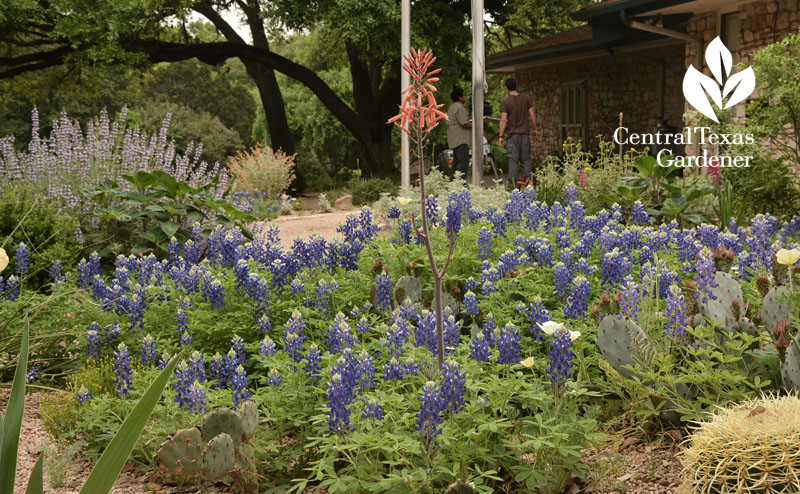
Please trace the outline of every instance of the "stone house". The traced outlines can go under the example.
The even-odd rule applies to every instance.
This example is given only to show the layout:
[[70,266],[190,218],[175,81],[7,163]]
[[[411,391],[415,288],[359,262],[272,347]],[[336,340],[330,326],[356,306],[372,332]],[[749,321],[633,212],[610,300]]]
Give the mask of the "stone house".
[[[688,107],[682,91],[683,78],[689,65],[710,74],[701,57],[710,42],[718,35],[732,54],[734,63],[750,64],[752,51],[779,40],[800,29],[800,0],[606,0],[572,14],[574,19],[585,22],[583,26],[547,37],[488,56],[489,72],[507,74],[517,79],[519,90],[532,96],[539,121],[540,139],[532,142],[533,156],[557,154],[567,136],[579,140],[589,149],[596,148],[598,134],[610,139],[623,113],[624,126],[637,133],[655,132],[659,125],[679,129],[683,128],[683,113]],[[743,117],[746,101],[734,107],[736,116]]]

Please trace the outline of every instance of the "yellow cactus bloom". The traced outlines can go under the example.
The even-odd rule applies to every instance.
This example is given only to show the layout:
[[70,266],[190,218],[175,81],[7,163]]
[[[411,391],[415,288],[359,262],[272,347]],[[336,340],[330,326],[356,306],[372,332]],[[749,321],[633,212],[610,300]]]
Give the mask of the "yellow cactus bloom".
[[[784,249],[780,249],[776,254],[776,259],[778,263],[789,266],[794,265],[800,258],[800,249],[795,248],[791,250]],[[2,263],[0,258],[0,260],[0,266]]]
[[519,362],[521,365],[527,368],[532,368],[534,361],[533,357],[529,357]]
[[397,197],[397,199],[398,203],[402,206],[405,206],[409,204],[411,200],[410,198],[399,196],[401,197]]
[[543,332],[551,337],[557,330],[563,329],[564,327],[563,323],[558,323],[554,321],[546,321],[548,322],[537,324]]
[[9,263],[9,258],[6,252],[3,248],[0,248],[0,272],[1,272],[6,268]]

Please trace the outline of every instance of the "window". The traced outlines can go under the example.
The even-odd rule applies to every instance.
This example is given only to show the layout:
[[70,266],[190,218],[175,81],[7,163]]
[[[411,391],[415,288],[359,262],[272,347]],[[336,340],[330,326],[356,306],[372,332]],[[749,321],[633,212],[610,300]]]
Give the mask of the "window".
[[575,83],[565,85],[561,87],[561,133],[562,141],[570,138],[583,140],[584,146],[586,143],[586,116],[587,110],[585,90],[582,83]]
[[720,33],[721,39],[733,56],[733,63],[736,64],[739,62],[739,44],[740,22],[740,17],[738,12],[726,14],[721,15],[721,26]]

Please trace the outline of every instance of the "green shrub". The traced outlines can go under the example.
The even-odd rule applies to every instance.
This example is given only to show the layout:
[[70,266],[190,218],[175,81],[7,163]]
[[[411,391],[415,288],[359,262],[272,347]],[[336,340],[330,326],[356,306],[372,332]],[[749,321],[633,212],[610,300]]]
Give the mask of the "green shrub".
[[294,167],[294,156],[288,155],[279,150],[274,152],[270,147],[257,146],[249,151],[239,151],[235,157],[230,158],[229,163],[230,172],[234,178],[233,186],[236,191],[250,193],[257,191],[265,194],[267,198],[276,198],[286,191],[295,178]]
[[353,205],[357,206],[370,204],[379,200],[382,193],[387,193],[390,195],[397,195],[398,187],[390,178],[374,178],[364,179],[354,178],[348,184],[348,188],[353,200]]
[[14,268],[14,251],[21,242],[26,244],[31,253],[30,267],[25,284],[30,287],[39,289],[49,282],[48,270],[54,260],[60,261],[65,272],[73,267],[80,248],[77,242],[75,233],[78,223],[70,216],[60,215],[50,200],[36,197],[28,188],[9,188],[0,198],[0,245],[6,249],[11,259],[10,273]]

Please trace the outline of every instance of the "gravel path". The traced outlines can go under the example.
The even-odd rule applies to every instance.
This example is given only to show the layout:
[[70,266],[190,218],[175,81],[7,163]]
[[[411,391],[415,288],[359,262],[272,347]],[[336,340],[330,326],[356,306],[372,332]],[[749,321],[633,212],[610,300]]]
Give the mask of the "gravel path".
[[279,235],[282,247],[290,247],[296,237],[306,239],[314,234],[318,234],[328,239],[339,238],[343,237],[336,230],[339,225],[344,223],[348,215],[352,213],[358,213],[359,209],[354,209],[345,211],[335,211],[327,213],[315,213],[285,216],[281,216],[274,220],[264,223],[276,225],[279,229]]

